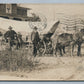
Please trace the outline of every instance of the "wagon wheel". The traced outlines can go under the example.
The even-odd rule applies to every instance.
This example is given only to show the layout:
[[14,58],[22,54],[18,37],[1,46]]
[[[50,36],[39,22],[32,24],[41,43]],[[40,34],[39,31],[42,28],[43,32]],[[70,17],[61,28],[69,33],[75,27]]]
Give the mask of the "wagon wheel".
[[45,54],[46,50],[46,43],[43,41],[39,43],[39,55],[41,55]]
[[47,43],[46,44],[46,54],[52,54],[52,45]]

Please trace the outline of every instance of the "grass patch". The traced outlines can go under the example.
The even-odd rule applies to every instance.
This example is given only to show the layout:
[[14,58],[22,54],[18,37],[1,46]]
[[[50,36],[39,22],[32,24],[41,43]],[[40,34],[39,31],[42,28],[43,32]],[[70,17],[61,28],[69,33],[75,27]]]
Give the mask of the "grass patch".
[[[22,48],[24,49],[14,50],[13,51],[5,50],[0,52],[0,70],[6,70],[10,71],[10,70],[14,71],[21,70],[32,70],[36,65],[35,64],[36,60],[35,62],[33,55],[32,57],[32,51],[28,49],[26,49]],[[31,51],[31,52],[30,53],[30,51]]]

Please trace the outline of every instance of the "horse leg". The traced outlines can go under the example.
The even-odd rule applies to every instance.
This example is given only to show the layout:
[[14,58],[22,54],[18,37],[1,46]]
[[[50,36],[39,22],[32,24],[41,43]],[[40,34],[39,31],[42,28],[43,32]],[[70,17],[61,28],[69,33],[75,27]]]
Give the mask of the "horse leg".
[[53,56],[57,55],[56,54],[56,51],[53,47]]
[[78,46],[77,56],[80,56],[81,54],[81,43],[79,43]]
[[18,42],[18,48],[21,48],[21,42]]
[[65,46],[63,46],[63,52],[65,55]]
[[20,45],[21,49],[23,46],[23,42],[21,42]]
[[74,44],[71,44],[71,56],[73,56],[74,48]]
[[21,37],[20,42],[20,46],[22,49],[23,45],[23,41]]
[[19,44],[20,43],[16,42],[16,47],[17,51],[19,47]]
[[19,47],[22,48],[22,44],[21,42]]
[[9,41],[9,46],[10,46],[9,50],[12,50],[12,47],[13,45],[11,41]]
[[21,48],[21,43],[18,43],[18,47]]
[[52,43],[53,55],[54,57],[56,55],[57,47],[55,43],[55,45]]
[[61,47],[59,47],[60,55],[63,56],[62,53],[62,51]]
[[57,57],[57,53],[58,47],[57,49],[56,47],[55,52],[56,57]]

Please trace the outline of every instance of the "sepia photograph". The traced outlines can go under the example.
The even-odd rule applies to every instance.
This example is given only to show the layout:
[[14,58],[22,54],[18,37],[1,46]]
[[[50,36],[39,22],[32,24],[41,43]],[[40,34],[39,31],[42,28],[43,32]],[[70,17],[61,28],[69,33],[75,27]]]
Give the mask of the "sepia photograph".
[[84,81],[84,4],[30,4],[26,3],[22,4],[17,3],[13,4],[7,4],[3,3],[5,4],[0,4],[0,81]]

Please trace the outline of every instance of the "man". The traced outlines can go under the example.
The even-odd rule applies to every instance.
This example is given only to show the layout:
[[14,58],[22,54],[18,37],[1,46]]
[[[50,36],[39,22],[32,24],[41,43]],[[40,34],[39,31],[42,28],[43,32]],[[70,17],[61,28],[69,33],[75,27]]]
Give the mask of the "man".
[[7,29],[9,29],[4,35],[4,36],[6,40],[6,42],[9,42],[10,48],[11,50],[11,46],[12,47],[14,43],[15,37],[17,37],[17,33],[13,30],[12,31],[12,27],[10,25],[9,28]]
[[40,40],[38,30],[37,32],[37,27],[34,27],[33,32],[31,34],[31,40],[33,44],[33,54],[35,58],[37,54],[37,47]]

